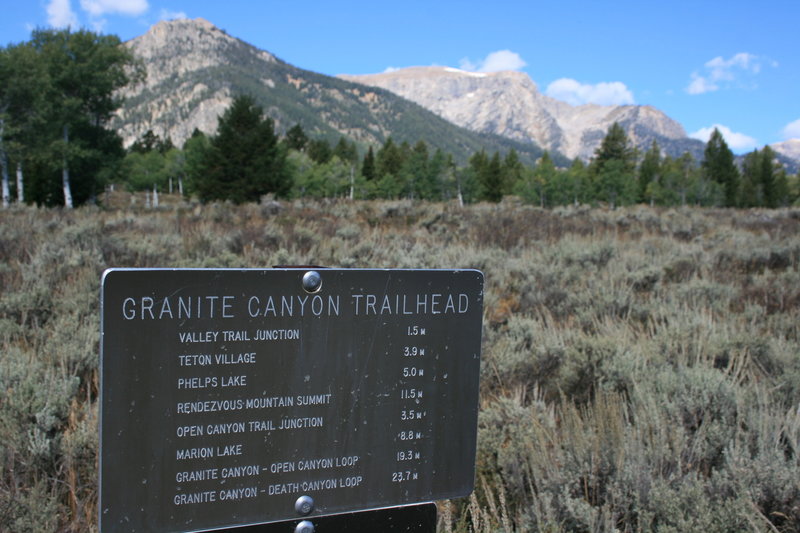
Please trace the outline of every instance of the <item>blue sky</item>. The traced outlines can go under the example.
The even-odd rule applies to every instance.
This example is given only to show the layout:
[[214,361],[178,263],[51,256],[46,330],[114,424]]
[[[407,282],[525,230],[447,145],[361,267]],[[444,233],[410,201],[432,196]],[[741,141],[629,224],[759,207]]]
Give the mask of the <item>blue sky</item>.
[[695,1],[673,0],[654,3],[639,0],[562,2],[496,0],[492,2],[409,0],[398,2],[265,0],[260,2],[191,0],[0,0],[0,45],[28,40],[31,28],[70,25],[116,34],[125,41],[139,35],[161,19],[178,17],[205,18],[222,29],[298,67],[331,75],[377,73],[393,67],[440,65],[475,70],[513,69],[527,72],[542,92],[575,104],[585,103],[653,105],[683,125],[688,134],[701,138],[718,125],[737,154],[791,138],[800,138],[800,0],[766,1]]

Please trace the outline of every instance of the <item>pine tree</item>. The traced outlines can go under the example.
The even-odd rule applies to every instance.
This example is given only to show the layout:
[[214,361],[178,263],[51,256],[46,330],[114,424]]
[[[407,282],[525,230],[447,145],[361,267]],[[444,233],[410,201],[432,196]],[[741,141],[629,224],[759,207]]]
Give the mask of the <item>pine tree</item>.
[[766,207],[770,208],[774,208],[779,205],[778,192],[776,189],[776,177],[778,172],[775,161],[775,153],[771,147],[767,145],[762,149],[760,159],[760,183],[763,196],[763,202]]
[[738,192],[739,196],[737,205],[743,207],[751,207],[762,206],[764,202],[761,185],[761,173],[762,169],[760,152],[757,149],[745,155],[742,164],[741,178]]
[[201,201],[228,200],[238,203],[257,201],[268,192],[280,196],[286,196],[291,188],[291,177],[288,170],[285,149],[276,136],[272,119],[263,117],[263,110],[250,96],[237,96],[219,120],[217,132],[204,156],[201,172],[196,177],[196,190]]
[[646,153],[639,167],[638,178],[638,201],[652,200],[647,195],[648,186],[654,181],[658,180],[661,170],[661,152],[657,143],[654,139],[650,148]]
[[734,161],[734,156],[719,130],[715,128],[705,148],[702,169],[704,177],[722,186],[724,195],[724,205],[728,207],[735,207],[738,202],[740,175]]
[[368,150],[363,160],[361,171],[361,173],[365,180],[372,181],[376,178],[376,174],[375,159],[372,146],[369,146]]
[[309,157],[318,164],[324,164],[330,161],[333,156],[333,152],[328,141],[325,139],[312,139],[307,146],[307,152]]
[[506,155],[503,161],[503,194],[511,194],[518,183],[522,181],[524,174],[524,166],[520,160],[517,152],[513,147]]
[[400,147],[393,141],[392,137],[389,137],[376,155],[376,166],[379,178],[383,178],[389,175],[397,177],[400,173],[404,160],[403,154]]
[[288,130],[286,136],[286,143],[289,149],[291,149],[302,152],[306,149],[308,142],[308,138],[300,124],[297,124]]
[[405,167],[408,177],[411,181],[409,194],[413,197],[421,199],[430,199],[434,194],[434,185],[432,184],[429,166],[429,156],[427,144],[420,139],[414,146],[410,154],[405,163]]
[[600,146],[595,151],[589,171],[599,175],[602,171],[604,166],[610,161],[619,161],[621,165],[621,171],[628,173],[633,173],[635,165],[635,153],[624,130],[620,124],[615,121],[610,127]]
[[632,203],[636,201],[637,187],[634,182],[635,152],[631,146],[623,128],[616,121],[609,129],[601,144],[597,149],[589,168],[589,172],[595,186],[597,199],[608,202],[613,210],[617,205]]
[[358,151],[354,142],[349,142],[342,135],[337,143],[332,152],[332,155],[339,158],[343,162],[350,164],[355,164],[358,159]]
[[503,197],[504,189],[502,165],[500,158],[499,152],[495,152],[493,156],[489,162],[483,166],[483,171],[479,176],[483,194],[483,199],[492,202],[500,202]]

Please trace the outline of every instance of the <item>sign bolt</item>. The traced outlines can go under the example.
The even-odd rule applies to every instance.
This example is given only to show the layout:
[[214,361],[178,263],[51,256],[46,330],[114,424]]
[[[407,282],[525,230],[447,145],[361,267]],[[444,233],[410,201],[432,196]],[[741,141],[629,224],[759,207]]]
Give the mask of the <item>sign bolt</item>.
[[[306,516],[311,513],[314,508],[314,502],[312,498],[306,495],[305,495],[298,498],[295,503],[295,509],[297,513],[303,516]],[[313,533],[313,524],[311,529],[308,533]],[[305,530],[299,530],[299,529],[295,531],[302,531],[305,533]]]
[[304,520],[297,524],[295,529],[295,533],[314,533],[315,528],[312,522]]
[[322,281],[321,277],[319,273],[315,271],[309,271],[304,274],[302,280],[302,284],[305,291],[309,293],[313,293],[317,292],[321,289]]

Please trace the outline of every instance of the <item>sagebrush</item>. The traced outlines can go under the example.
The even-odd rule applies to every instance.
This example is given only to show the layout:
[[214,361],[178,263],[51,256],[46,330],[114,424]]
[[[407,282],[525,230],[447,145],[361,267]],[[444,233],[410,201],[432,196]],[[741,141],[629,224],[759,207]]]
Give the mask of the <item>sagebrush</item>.
[[440,503],[440,529],[447,531],[799,531],[800,523],[800,210],[605,209],[578,207],[545,210],[508,203],[468,206],[404,202],[303,201],[241,205],[165,203],[157,210],[124,200],[125,208],[85,208],[73,211],[18,208],[0,214],[0,531],[96,531],[99,279],[107,267],[264,267],[293,264],[387,268],[480,268],[486,279],[476,491],[469,499]]

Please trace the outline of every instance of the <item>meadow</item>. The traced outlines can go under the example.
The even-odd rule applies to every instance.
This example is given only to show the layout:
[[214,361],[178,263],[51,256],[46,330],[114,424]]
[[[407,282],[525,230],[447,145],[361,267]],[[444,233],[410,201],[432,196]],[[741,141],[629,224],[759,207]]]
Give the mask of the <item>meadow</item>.
[[509,201],[461,207],[453,203],[323,200],[252,204],[187,204],[164,195],[156,210],[119,192],[99,206],[76,209],[10,208],[0,213],[0,532],[96,532],[97,494],[99,292],[101,272],[108,267],[265,267],[288,264],[388,268],[478,268],[486,277],[476,489],[471,498],[439,503],[440,531],[640,532],[800,531],[800,209],[753,210],[629,207],[613,210],[580,206],[543,210]]

